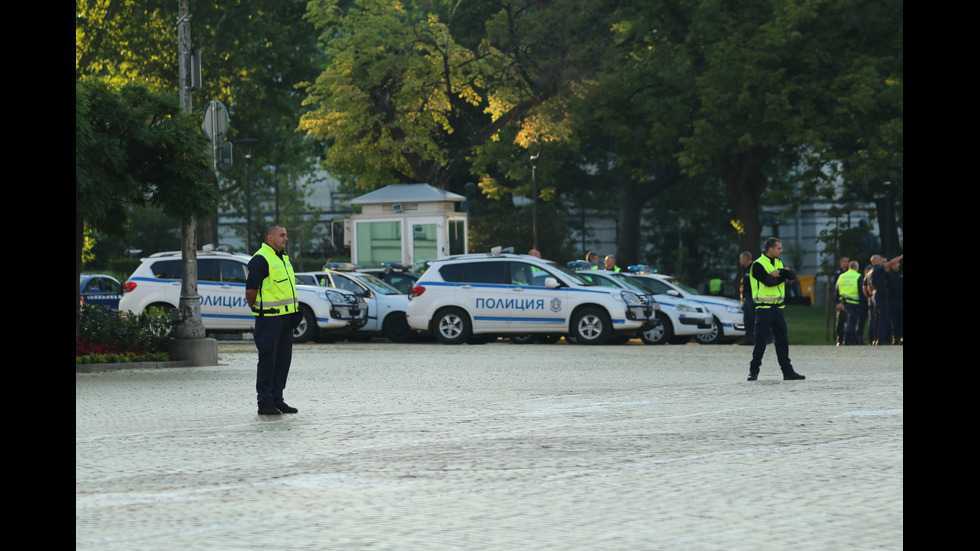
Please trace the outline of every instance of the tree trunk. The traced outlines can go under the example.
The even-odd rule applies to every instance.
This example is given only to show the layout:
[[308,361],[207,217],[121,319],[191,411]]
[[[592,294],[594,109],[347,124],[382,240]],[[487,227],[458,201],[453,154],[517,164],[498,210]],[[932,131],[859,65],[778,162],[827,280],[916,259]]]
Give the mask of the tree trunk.
[[652,185],[630,180],[626,180],[620,190],[618,209],[619,213],[616,254],[617,265],[622,268],[639,263],[640,259],[640,241],[642,213],[646,203],[652,196]]
[[77,343],[79,334],[80,312],[80,278],[82,263],[81,259],[84,245],[84,218],[82,214],[76,210],[76,253],[75,257],[76,261],[76,272],[75,276],[76,288],[75,307],[76,305],[75,328],[75,338]]
[[762,170],[763,165],[768,158],[769,149],[764,147],[756,147],[729,160],[721,160],[717,162],[725,188],[725,194],[735,210],[738,220],[742,226],[742,230],[739,234],[739,249],[751,251],[754,259],[761,254],[761,242],[760,199],[767,186],[767,182]]

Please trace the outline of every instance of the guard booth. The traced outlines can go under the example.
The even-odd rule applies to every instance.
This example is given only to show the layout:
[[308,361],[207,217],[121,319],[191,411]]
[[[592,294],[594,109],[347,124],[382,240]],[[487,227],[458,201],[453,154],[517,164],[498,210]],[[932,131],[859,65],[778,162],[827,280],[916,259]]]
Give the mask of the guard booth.
[[379,267],[386,262],[413,266],[416,272],[423,271],[427,261],[451,255],[467,253],[467,213],[456,212],[456,205],[464,201],[466,197],[426,184],[389,185],[354,199],[350,203],[362,206],[360,214],[352,215],[345,230],[345,241],[351,248],[351,261],[362,268]]

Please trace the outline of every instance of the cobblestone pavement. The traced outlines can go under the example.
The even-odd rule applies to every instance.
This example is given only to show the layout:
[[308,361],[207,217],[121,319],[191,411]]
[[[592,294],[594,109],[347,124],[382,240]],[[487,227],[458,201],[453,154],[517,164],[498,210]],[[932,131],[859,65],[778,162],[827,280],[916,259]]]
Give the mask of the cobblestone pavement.
[[757,550],[899,549],[903,547],[903,347],[790,347],[793,362],[808,380],[782,382],[770,347],[758,382],[745,382],[750,348],[737,346],[646,346],[634,341],[623,346],[515,345],[505,342],[482,345],[355,343],[297,346],[286,398],[301,413],[278,418],[257,416],[254,401],[254,350],[250,343],[221,343],[218,366],[76,374],[76,549],[195,550],[277,549],[398,550]]

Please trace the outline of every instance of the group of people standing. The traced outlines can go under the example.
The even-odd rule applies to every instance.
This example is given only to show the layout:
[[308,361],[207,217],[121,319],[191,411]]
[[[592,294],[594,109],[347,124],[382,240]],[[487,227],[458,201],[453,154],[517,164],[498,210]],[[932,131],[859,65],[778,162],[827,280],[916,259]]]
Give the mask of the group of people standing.
[[865,328],[868,332],[869,344],[878,345],[904,344],[903,255],[889,259],[875,253],[864,271],[860,271],[859,262],[846,256],[840,257],[840,266],[832,280],[836,301],[835,341],[837,345],[864,345]]

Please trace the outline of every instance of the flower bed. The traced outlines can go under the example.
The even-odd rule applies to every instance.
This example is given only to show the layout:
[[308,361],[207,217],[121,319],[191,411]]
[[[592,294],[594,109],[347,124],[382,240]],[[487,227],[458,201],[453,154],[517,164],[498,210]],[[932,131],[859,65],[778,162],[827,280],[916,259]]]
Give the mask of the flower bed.
[[143,361],[165,361],[169,359],[167,349],[173,337],[173,323],[168,313],[158,309],[149,309],[140,315],[134,315],[128,312],[124,313],[98,306],[82,305],[78,338],[76,342],[76,364],[85,363],[109,363]]

